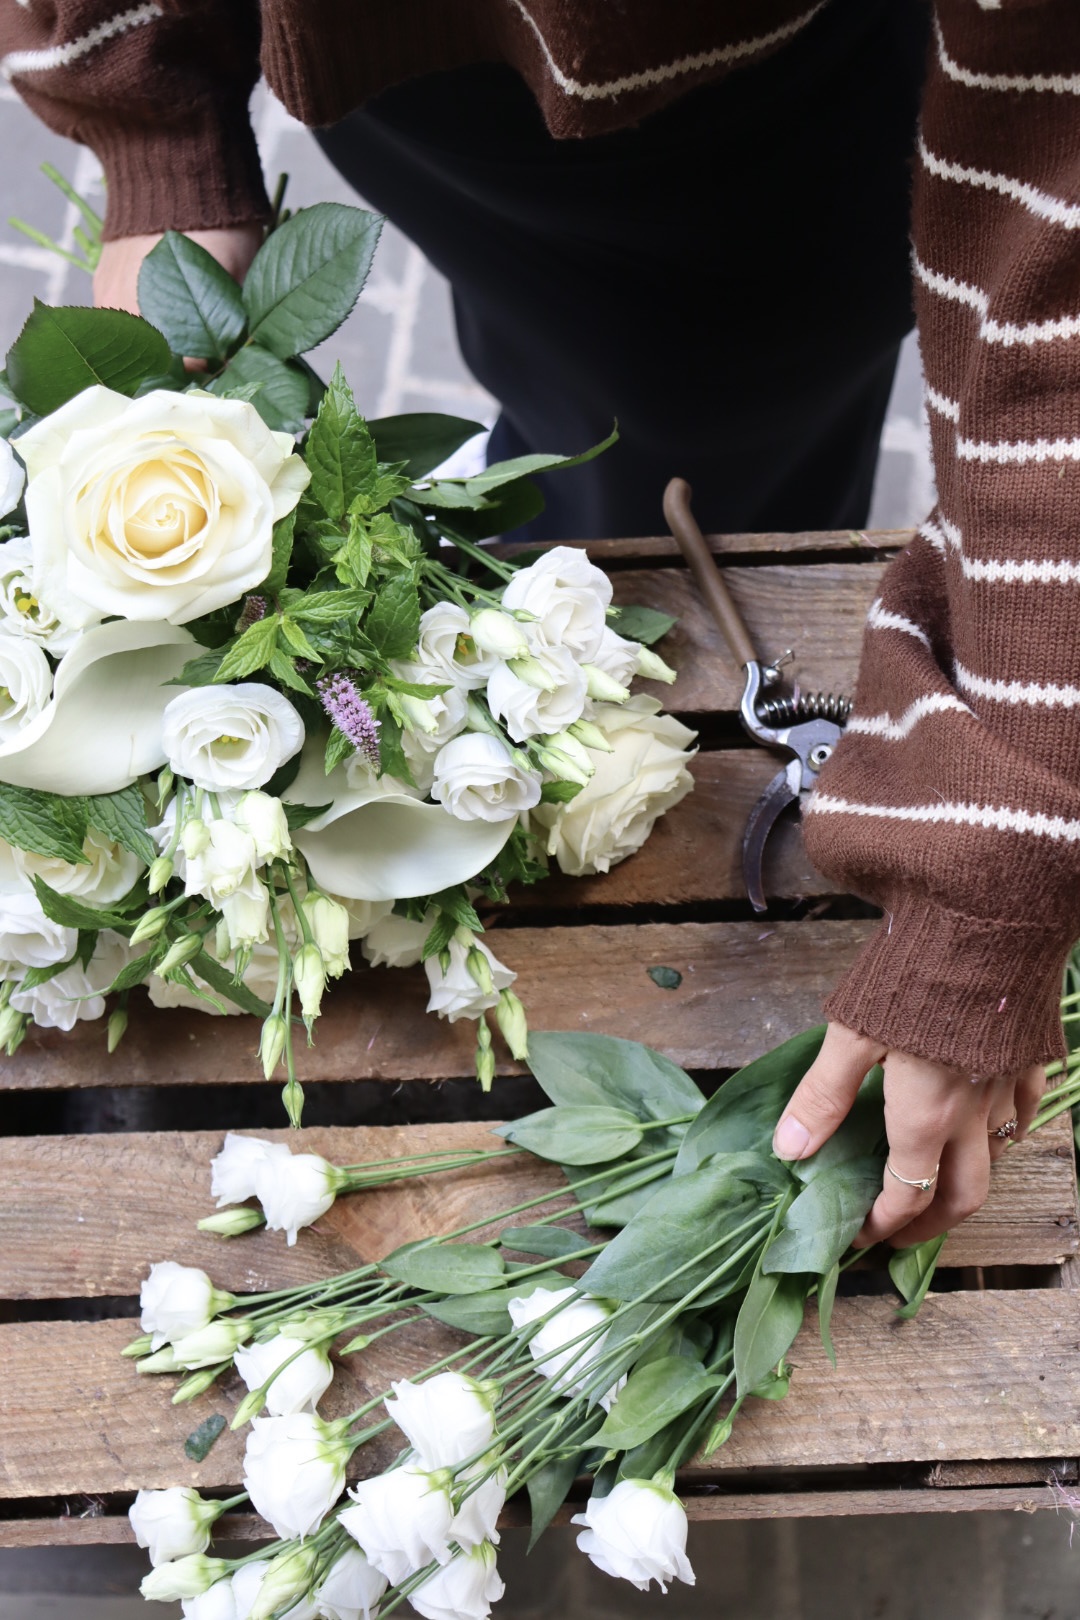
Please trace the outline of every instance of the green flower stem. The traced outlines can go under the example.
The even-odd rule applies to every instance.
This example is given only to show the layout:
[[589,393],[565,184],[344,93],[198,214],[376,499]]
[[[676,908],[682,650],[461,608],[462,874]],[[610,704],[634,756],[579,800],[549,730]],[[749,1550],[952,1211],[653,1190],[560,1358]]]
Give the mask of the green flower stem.
[[442,532],[453,545],[466,556],[480,563],[486,569],[507,583],[512,579],[517,571],[515,567],[502,561],[471,541],[449,529],[443,528]]
[[[410,1179],[425,1175],[472,1168],[477,1165],[515,1154],[518,1150],[510,1149],[503,1152],[495,1152],[484,1158],[473,1156],[461,1156],[457,1158],[447,1158],[441,1163],[413,1165],[404,1159],[395,1162],[401,1167],[382,1175],[369,1175],[358,1169],[353,1173],[355,1167],[342,1167],[351,1176],[348,1182],[341,1190],[345,1192],[361,1191],[393,1184],[401,1180]],[[387,1161],[390,1166],[396,1161]]]
[[305,944],[315,943],[309,919],[301,903],[301,898],[298,893],[291,867],[287,862],[275,863],[275,868],[283,874],[286,887],[293,904],[295,914],[301,928],[303,940]]
[[[430,1153],[387,1158],[340,1166],[343,1171],[361,1173],[368,1170],[390,1166],[418,1164],[438,1159],[453,1157],[462,1162],[481,1164],[516,1153],[520,1154],[524,1150],[512,1148],[499,1150],[475,1149],[461,1149],[454,1155],[448,1155],[446,1150],[437,1150]],[[434,1166],[437,1171],[441,1166]]]

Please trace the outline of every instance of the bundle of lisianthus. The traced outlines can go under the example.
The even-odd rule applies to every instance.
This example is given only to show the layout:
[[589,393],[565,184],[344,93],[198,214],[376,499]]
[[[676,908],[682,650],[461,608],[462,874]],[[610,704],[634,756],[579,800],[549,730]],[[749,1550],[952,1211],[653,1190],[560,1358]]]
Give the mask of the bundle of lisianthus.
[[523,568],[492,556],[479,542],[535,515],[543,502],[526,475],[590,458],[528,455],[458,479],[434,471],[479,426],[423,414],[365,422],[339,369],[326,388],[298,355],[329,337],[355,303],[371,261],[381,221],[358,209],[323,204],[297,213],[271,233],[240,288],[199,245],[170,232],[146,259],[138,287],[145,320],[120,311],[37,306],[8,355],[4,386],[13,398],[0,447],[0,821],[0,1046],[13,1053],[31,1020],[48,1028],[104,1016],[108,995],[120,997],[108,1023],[110,1049],[124,1032],[126,993],[144,983],[154,1004],[260,1015],[265,1074],[286,1063],[289,1116],[298,1120],[301,1100],[293,1069],[294,1006],[310,1032],[328,982],[346,969],[353,940],[372,964],[426,964],[434,1013],[478,1021],[477,1072],[486,1084],[494,1071],[488,1009],[518,1058],[526,1052],[525,1016],[508,971],[483,942],[475,901],[505,899],[507,883],[542,878],[551,858],[567,873],[602,872],[642,844],[659,815],[688,791],[691,732],[630,687],[634,677],[675,678],[649,646],[673,621],[648,609],[614,609],[610,581],[577,549],[558,546]]
[[[517,1149],[560,1165],[566,1185],[323,1282],[242,1298],[219,1292],[205,1273],[169,1262],[153,1266],[142,1293],[142,1337],[127,1348],[142,1373],[183,1373],[174,1401],[188,1400],[232,1373],[247,1387],[232,1426],[250,1425],[241,1496],[213,1502],[188,1489],[139,1493],[130,1518],[155,1567],[141,1586],[146,1598],[182,1600],[187,1620],[360,1620],[407,1603],[427,1620],[482,1620],[503,1590],[496,1566],[499,1512],[509,1494],[528,1492],[534,1543],[580,1479],[589,1485],[577,1544],[600,1569],[642,1588],[695,1579],[686,1555],[687,1517],[674,1488],[678,1468],[723,1446],[746,1400],[783,1398],[791,1374],[785,1358],[813,1297],[828,1356],[831,1312],[841,1270],[856,1256],[849,1249],[881,1184],[885,1153],[881,1070],[870,1073],[847,1120],[815,1158],[788,1166],[771,1154],[772,1130],[820,1045],[822,1028],[799,1036],[744,1069],[707,1101],[687,1074],[648,1047],[607,1037],[534,1033],[529,1063],[553,1106],[498,1129],[511,1146],[470,1157],[472,1165]],[[344,1168],[252,1138],[230,1136],[213,1166],[213,1190],[227,1207],[201,1224],[228,1236],[268,1221],[290,1233],[327,1210],[337,1192],[460,1167],[419,1160]],[[335,1366],[358,1358],[362,1386],[378,1379],[364,1359],[370,1346],[433,1319],[451,1328],[430,1366],[351,1409],[333,1387]],[[245,1559],[207,1556],[214,1520],[247,1499],[280,1540]],[[889,1267],[911,1314],[924,1298],[943,1239],[895,1255]]]

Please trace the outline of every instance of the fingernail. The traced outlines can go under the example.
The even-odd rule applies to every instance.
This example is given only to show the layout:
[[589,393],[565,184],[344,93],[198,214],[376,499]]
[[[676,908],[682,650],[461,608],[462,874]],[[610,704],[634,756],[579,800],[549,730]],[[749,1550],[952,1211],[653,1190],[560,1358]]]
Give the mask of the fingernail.
[[810,1132],[796,1117],[787,1114],[779,1123],[773,1138],[773,1150],[780,1159],[791,1160],[799,1159],[805,1151],[810,1139]]

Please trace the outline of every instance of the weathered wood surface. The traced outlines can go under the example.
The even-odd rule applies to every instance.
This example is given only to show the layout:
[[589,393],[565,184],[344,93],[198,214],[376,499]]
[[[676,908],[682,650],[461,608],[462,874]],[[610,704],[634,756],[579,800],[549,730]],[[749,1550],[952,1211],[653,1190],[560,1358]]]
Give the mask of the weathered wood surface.
[[[824,553],[878,552],[887,555],[905,547],[914,538],[913,529],[883,530],[802,531],[779,534],[758,533],[712,534],[705,537],[715,555],[784,555],[786,559],[797,561],[801,552],[814,556]],[[505,543],[492,548],[500,555],[512,556],[522,551],[547,550],[558,543],[588,550],[590,558],[602,567],[627,559],[661,562],[682,560],[679,548],[670,534],[656,536],[579,541]]]
[[[796,1374],[785,1402],[750,1402],[714,1466],[688,1471],[687,1481],[720,1479],[728,1469],[853,1465],[986,1457],[1060,1457],[1080,1454],[1080,1298],[1061,1290],[931,1295],[913,1323],[897,1322],[893,1302],[882,1297],[838,1300],[832,1326],[840,1368],[829,1367],[812,1323],[792,1348]],[[202,1464],[187,1459],[182,1442],[207,1415],[235,1411],[238,1381],[178,1408],[169,1402],[173,1380],[140,1377],[118,1353],[133,1331],[131,1321],[22,1323],[0,1327],[0,1433],[0,1498],[29,1498],[187,1484],[215,1489],[239,1483],[244,1434],[225,1431]],[[323,1405],[326,1416],[337,1416],[387,1387],[389,1378],[417,1371],[453,1337],[427,1324],[379,1342],[341,1368]],[[363,1471],[384,1466],[397,1444],[392,1438],[367,1448]]]
[[[535,1029],[593,1030],[649,1043],[688,1069],[738,1066],[818,1019],[822,997],[877,925],[866,920],[493,929],[488,937],[496,955],[520,975],[517,986]],[[106,1057],[103,1025],[83,1021],[69,1034],[32,1028],[15,1058],[0,1060],[0,1089],[260,1081],[257,1021],[243,1017],[214,1018],[195,1011],[154,1012],[138,993],[132,998],[130,1026],[114,1059]],[[328,995],[312,1049],[299,1047],[298,1071],[302,1080],[437,1079],[467,1076],[473,1069],[474,1026],[466,1020],[452,1026],[424,1014],[429,989],[423,970],[393,971],[391,996],[386,969],[360,971]],[[661,990],[648,975],[649,966],[670,966],[683,975],[677,990]],[[500,1073],[521,1072],[500,1050]]]
[[[523,1155],[344,1197],[290,1249],[280,1233],[259,1232],[228,1241],[195,1230],[195,1222],[211,1210],[209,1161],[224,1141],[221,1131],[0,1139],[0,1299],[40,1299],[135,1295],[150,1263],[167,1257],[206,1269],[220,1286],[240,1294],[317,1280],[380,1258],[402,1243],[445,1232],[563,1186],[559,1170]],[[1051,1264],[1077,1249],[1076,1187],[1069,1125],[1062,1116],[998,1163],[987,1204],[950,1237],[943,1265]],[[335,1164],[356,1164],[408,1154],[498,1149],[506,1146],[485,1123],[259,1132],[260,1138],[285,1142],[295,1151],[318,1152]]]
[[[790,648],[794,658],[786,673],[806,691],[852,692],[857,671],[863,620],[880,587],[884,563],[795,565],[725,568],[724,575],[761,659],[774,659]],[[640,682],[641,689],[654,692],[668,709],[677,712],[731,711],[738,708],[743,686],[742,675],[685,568],[626,571],[613,576],[616,602],[645,604],[676,616],[679,622],[664,641],[662,651],[679,675],[673,687]]]

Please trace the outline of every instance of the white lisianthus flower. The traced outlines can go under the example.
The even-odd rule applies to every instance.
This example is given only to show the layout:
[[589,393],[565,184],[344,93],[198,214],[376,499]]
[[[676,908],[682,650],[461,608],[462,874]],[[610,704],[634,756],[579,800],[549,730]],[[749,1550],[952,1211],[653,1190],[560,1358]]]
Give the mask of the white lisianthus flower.
[[250,833],[231,821],[221,818],[205,823],[207,836],[199,853],[187,855],[183,877],[186,893],[202,895],[218,908],[224,900],[241,889],[249,878],[255,874],[257,857],[255,842]]
[[[35,643],[58,658],[69,650],[79,635],[79,630],[62,623],[46,604],[35,594],[32,575],[33,555],[29,537],[15,537],[0,546],[0,633],[22,637]],[[4,479],[0,469],[0,485]]]
[[281,801],[259,790],[251,790],[243,794],[235,810],[233,819],[241,828],[249,833],[254,841],[257,861],[261,863],[285,857],[291,852],[292,846],[285,809]]
[[532,813],[533,823],[548,830],[547,849],[564,872],[576,876],[606,871],[641,847],[651,833],[657,819],[689,793],[695,784],[688,768],[688,752],[696,734],[669,715],[661,712],[657,700],[640,694],[621,706],[598,706],[594,719],[613,747],[611,753],[595,753],[596,772],[580,793],[566,804],[538,805]]
[[230,1308],[235,1302],[234,1295],[216,1290],[206,1272],[171,1261],[154,1263],[140,1290],[140,1324],[143,1332],[152,1334],[154,1350],[163,1344],[205,1327],[220,1311]]
[[149,1601],[174,1602],[202,1595],[228,1574],[228,1566],[224,1560],[196,1554],[160,1564],[140,1583],[140,1594]]
[[[311,891],[303,897],[300,904],[316,945],[320,951],[327,977],[339,977],[349,967],[349,941],[354,935],[352,929],[360,922],[362,932],[367,930],[362,926],[375,909],[370,902],[357,901],[350,903],[335,899],[317,891]],[[386,915],[393,904],[384,902],[378,910],[381,915]]]
[[232,1581],[227,1578],[216,1582],[206,1592],[194,1597],[183,1599],[181,1606],[184,1620],[238,1620]]
[[312,1224],[331,1208],[338,1193],[347,1182],[347,1176],[319,1155],[287,1153],[283,1156],[266,1156],[254,1166],[255,1193],[263,1208],[268,1229],[286,1231],[288,1246],[294,1246],[299,1228]]
[[419,923],[391,912],[376,921],[362,938],[361,945],[362,954],[371,965],[405,969],[421,962],[423,947],[434,923],[433,913]]
[[211,1161],[211,1195],[216,1198],[218,1208],[243,1202],[256,1195],[255,1168],[267,1158],[291,1158],[290,1150],[285,1144],[268,1142],[230,1132],[226,1134],[222,1149]]
[[507,1472],[500,1468],[495,1474],[470,1488],[467,1477],[464,1484],[468,1494],[458,1498],[458,1505],[451,1529],[452,1539],[465,1550],[490,1542],[496,1544],[500,1541],[496,1523],[506,1501]]
[[[510,1299],[508,1309],[514,1328],[520,1332],[551,1313],[555,1313],[529,1337],[528,1348],[539,1372],[552,1381],[559,1394],[586,1393],[591,1369],[604,1353],[607,1337],[604,1328],[613,1313],[610,1306],[571,1287],[557,1290],[537,1288],[529,1296]],[[591,1397],[608,1410],[626,1380],[624,1376],[602,1395]]]
[[349,1547],[336,1559],[315,1595],[315,1603],[320,1620],[376,1620],[378,1612],[377,1606],[387,1587],[387,1579],[371,1565],[358,1547]]
[[179,1558],[204,1552],[210,1543],[212,1526],[219,1516],[221,1506],[215,1502],[205,1502],[196,1490],[188,1487],[175,1487],[164,1490],[140,1490],[128,1514],[138,1546],[148,1550],[151,1564],[156,1565]]
[[[271,920],[269,896],[265,885],[256,872],[250,871],[236,891],[222,900],[220,906],[230,951],[248,950],[266,942],[270,938]],[[267,999],[273,1000],[272,992]]]
[[25,484],[25,473],[10,444],[7,439],[0,439],[0,518],[8,516],[17,506]]
[[85,627],[111,615],[143,621],[164,620],[180,625],[233,602],[264,579],[271,566],[273,524],[294,508],[310,477],[289,433],[269,431],[250,402],[219,399],[207,393],[153,392],[134,400],[97,385],[82,392],[22,435],[19,446],[29,474],[26,503],[35,561],[34,577],[41,594],[68,623]]
[[497,1571],[495,1550],[487,1543],[466,1552],[460,1553],[446,1566],[435,1571],[408,1596],[411,1607],[426,1620],[487,1620],[493,1604],[504,1595],[505,1585]]
[[408,1464],[360,1482],[348,1492],[354,1505],[344,1509],[339,1516],[341,1524],[358,1543],[371,1565],[395,1585],[433,1561],[444,1564],[452,1558],[450,1543],[454,1513],[447,1478]]
[[109,906],[127,894],[145,865],[137,856],[92,829],[83,842],[84,863],[77,864],[16,849],[12,851],[13,865],[31,887],[33,876],[39,876],[55,891],[72,896],[89,905]]
[[7,979],[21,976],[28,968],[50,966],[73,956],[77,946],[77,930],[63,927],[46,916],[35,893],[28,890],[17,890],[0,895],[0,978]]
[[[427,1009],[452,1023],[461,1018],[478,1018],[487,1009],[497,1005],[499,992],[513,983],[518,975],[500,962],[481,940],[475,938],[468,947],[455,936],[448,943],[449,965],[444,969],[438,955],[429,957],[424,964],[430,987],[430,995]],[[470,950],[478,950],[487,960],[493,988],[488,992],[480,986],[469,970],[467,960]]]
[[305,733],[302,719],[292,704],[277,690],[257,681],[237,685],[197,687],[173,699],[164,710],[161,736],[168,761],[175,774],[190,779],[196,786],[215,791],[261,788],[279,768],[302,748]]
[[0,744],[14,740],[24,728],[45,711],[52,693],[53,679],[49,662],[41,647],[29,640],[16,635],[0,633]]
[[445,1371],[419,1383],[403,1380],[391,1383],[392,1396],[385,1400],[387,1413],[405,1434],[426,1469],[455,1468],[491,1445],[495,1434],[494,1404],[490,1388],[474,1379],[453,1371]]
[[577,1538],[577,1546],[603,1572],[629,1581],[642,1591],[647,1591],[653,1578],[666,1594],[668,1582],[676,1579],[693,1586],[696,1578],[686,1555],[687,1517],[681,1501],[671,1490],[651,1480],[624,1479],[605,1497],[590,1496],[584,1513],[573,1516],[572,1523],[587,1526]]
[[[503,722],[511,738],[520,743],[533,736],[560,731],[578,721],[584,713],[587,695],[587,678],[567,646],[546,644],[531,632],[528,638],[531,650],[529,659],[499,664],[487,683],[487,699],[492,715]],[[535,627],[528,625],[525,630],[533,632]]]
[[243,1483],[257,1512],[271,1523],[280,1539],[303,1538],[315,1531],[344,1488],[346,1465],[354,1444],[312,1413],[254,1418],[245,1451]]
[[[348,898],[335,895],[327,895],[329,899],[343,908],[347,915],[347,941],[363,939],[381,922],[393,912],[393,900],[374,901]],[[345,971],[348,961],[347,956],[340,971]],[[314,930],[314,925],[309,912],[309,920]],[[326,957],[326,947],[320,946]],[[334,959],[341,960],[332,952]]]
[[589,561],[584,551],[565,546],[556,546],[531,565],[518,571],[503,590],[503,606],[510,610],[525,610],[539,622],[537,627],[547,643],[567,647],[579,661],[591,661],[599,646],[606,623],[606,610],[612,599],[612,585],[607,576]]
[[31,989],[17,988],[11,995],[11,1004],[16,1010],[30,1015],[40,1027],[70,1030],[77,1021],[101,1018],[106,1009],[104,996],[119,973],[133,957],[134,953],[126,940],[114,931],[105,930],[100,933],[93,955],[86,969],[77,961],[43,983]]
[[303,1411],[315,1412],[319,1400],[329,1387],[333,1378],[333,1370],[325,1350],[314,1346],[304,1346],[304,1341],[290,1337],[286,1328],[267,1341],[253,1343],[237,1351],[234,1360],[236,1370],[250,1392],[256,1390],[271,1380],[266,1396],[266,1409],[272,1416],[289,1416]]
[[471,637],[471,621],[469,613],[457,604],[441,601],[425,611],[420,620],[417,648],[418,659],[428,670],[432,679],[469,690],[482,688],[499,661],[497,657],[478,647]]
[[539,803],[541,788],[540,777],[515,763],[505,745],[499,738],[487,733],[468,732],[447,743],[434,757],[431,795],[459,820],[508,821]]
[[251,1612],[257,1600],[262,1583],[269,1566],[269,1559],[258,1559],[249,1564],[245,1564],[233,1574],[231,1583],[235,1612],[235,1620],[250,1620]]
[[621,637],[608,626],[604,630],[598,649],[588,662],[608,676],[621,686],[628,687],[637,672],[641,644]]

